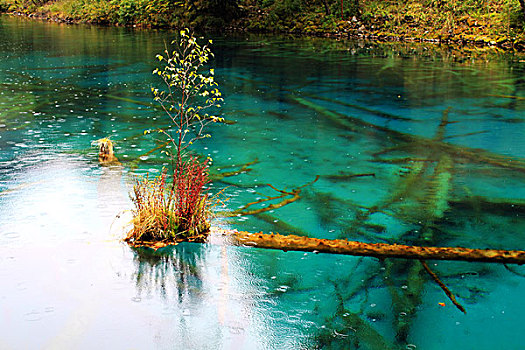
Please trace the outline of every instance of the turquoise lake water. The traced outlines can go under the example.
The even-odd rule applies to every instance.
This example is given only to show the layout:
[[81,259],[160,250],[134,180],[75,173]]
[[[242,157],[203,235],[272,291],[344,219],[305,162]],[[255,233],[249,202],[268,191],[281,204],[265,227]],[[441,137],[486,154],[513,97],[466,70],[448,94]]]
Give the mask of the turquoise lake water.
[[[220,237],[212,237],[214,244],[184,244],[159,250],[133,249],[121,242],[132,206],[128,194],[136,174],[158,174],[167,161],[156,151],[158,134],[144,135],[144,130],[167,125],[166,117],[153,106],[149,88],[162,85],[151,73],[156,63],[155,57],[174,36],[169,32],[59,25],[2,16],[0,26],[0,349],[524,349],[525,267],[461,262],[428,262],[468,312],[463,315],[415,261],[276,251],[223,245]],[[517,54],[504,53],[466,58],[440,47],[378,45],[364,42],[239,35],[214,38],[214,69],[225,99],[221,114],[235,124],[211,126],[212,137],[195,144],[194,152],[213,157],[212,174],[245,170],[212,183],[212,192],[224,191],[225,207],[218,208],[215,225],[239,230],[290,233],[322,238],[344,238],[358,241],[525,250],[525,59]],[[289,192],[302,186],[299,201],[256,215],[223,216],[259,199],[281,195],[266,184]],[[93,141],[111,135],[121,167],[100,167]]]

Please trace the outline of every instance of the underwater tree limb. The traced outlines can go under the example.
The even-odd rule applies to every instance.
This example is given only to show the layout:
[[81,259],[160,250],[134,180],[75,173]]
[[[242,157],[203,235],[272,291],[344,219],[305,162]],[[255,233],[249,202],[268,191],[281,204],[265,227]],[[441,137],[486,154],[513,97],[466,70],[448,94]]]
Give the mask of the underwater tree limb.
[[521,277],[525,277],[525,274],[519,272],[513,269],[506,264],[504,264],[505,269],[512,273],[516,275]]
[[[361,133],[366,132],[377,131],[385,133],[391,138],[401,142],[411,144],[415,147],[422,150],[431,149],[435,150],[441,153],[447,153],[455,159],[460,158],[467,160],[472,163],[482,164],[486,164],[497,167],[516,170],[516,171],[525,172],[525,159],[497,154],[491,152],[483,149],[471,148],[442,141],[439,137],[429,138],[402,132],[379,125],[367,122],[355,117],[329,110],[309,100],[296,96],[290,96],[290,102],[312,110],[326,117],[339,126],[351,131]],[[407,147],[404,143],[401,147]],[[390,149],[398,149],[399,146]],[[445,125],[450,122],[445,121]],[[386,153],[384,151],[377,154]]]
[[[488,94],[488,96],[502,98],[506,98],[520,100],[525,100],[525,97],[520,96],[508,95],[492,94]],[[522,0],[519,1],[522,2]],[[524,15],[525,17],[525,12]]]
[[460,247],[431,247],[378,243],[366,243],[339,239],[333,240],[289,235],[254,233],[232,230],[221,230],[222,234],[229,235],[235,244],[246,246],[287,251],[300,251],[374,257],[379,258],[395,258],[425,260],[446,260],[514,264],[525,265],[525,251],[517,250],[475,249]]
[[[235,214],[248,215],[252,215],[276,209],[293,202],[300,198],[299,192],[289,194],[287,193],[274,197],[270,197],[253,202],[249,203],[238,210],[233,213]],[[264,202],[270,200],[279,199],[284,197],[288,195],[292,195],[292,198],[288,198],[283,200],[279,203],[271,204],[267,207],[251,210],[245,210],[250,206]]]
[[461,311],[466,314],[466,310],[465,309],[462,305],[458,303],[454,295],[448,288],[439,278],[430,268],[427,263],[423,260],[420,260],[421,263],[425,270],[440,287],[455,306]]
[[[242,207],[241,208],[230,213],[229,216],[246,215],[253,215],[272,210],[280,208],[286,205],[296,201],[301,198],[300,196],[301,190],[305,187],[310,185],[316,182],[320,177],[318,174],[315,179],[310,182],[291,190],[291,191],[280,190],[276,188],[270,184],[265,184],[277,192],[281,193],[281,195],[272,197],[267,196],[267,198],[258,200],[247,204]],[[247,210],[250,206],[262,203],[268,201],[287,197],[288,196],[292,196],[291,198],[287,198],[278,203],[271,204],[266,207],[251,210]]]
[[377,175],[374,173],[358,173],[360,174],[349,173],[339,172],[338,174],[326,175],[322,175],[322,177],[327,179],[331,181],[346,181],[354,178],[365,177],[374,177]]
[[[399,349],[395,345],[390,343],[384,336],[371,326],[371,324],[362,319],[358,314],[345,308],[344,298],[342,294],[343,289],[332,280],[335,296],[338,304],[335,315],[324,322],[329,325],[328,329],[337,328],[330,331],[330,336],[326,337],[322,337],[323,331],[327,332],[325,328],[321,328],[318,337],[318,346],[321,348],[332,348],[334,339],[333,334],[343,338],[349,337],[347,346],[356,341],[360,344],[359,348],[363,347],[372,350],[380,350]],[[337,318],[342,319],[342,326],[338,326]]]
[[[408,343],[408,339],[410,334],[410,329],[421,303],[424,286],[424,280],[421,275],[425,272],[421,265],[415,261],[403,261],[394,263],[390,258],[383,265],[386,267],[385,272],[384,281],[391,296],[392,304],[392,308],[396,316],[392,319],[397,343],[404,344]],[[403,288],[396,288],[394,281],[397,279],[395,275],[406,275],[406,280],[403,280]]]
[[[227,177],[235,176],[244,173],[251,171],[253,169],[249,167],[259,162],[258,161],[257,157],[255,160],[250,162],[239,165],[236,165],[226,166],[230,168],[239,167],[239,168],[240,169],[227,172],[219,173],[214,173],[210,174],[210,177],[211,181],[219,181]],[[226,167],[222,167],[223,169]]]

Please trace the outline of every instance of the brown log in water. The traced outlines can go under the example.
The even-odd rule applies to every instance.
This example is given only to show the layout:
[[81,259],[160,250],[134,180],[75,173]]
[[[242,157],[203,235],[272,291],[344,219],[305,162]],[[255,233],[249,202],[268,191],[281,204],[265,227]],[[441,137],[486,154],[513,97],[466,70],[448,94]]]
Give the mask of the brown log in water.
[[378,243],[365,243],[353,241],[321,239],[291,235],[253,233],[231,230],[222,230],[221,233],[230,236],[234,243],[246,246],[287,251],[301,251],[374,257],[379,258],[396,258],[426,260],[457,260],[461,261],[518,264],[525,264],[525,251],[515,250],[474,249],[459,247],[428,247]]

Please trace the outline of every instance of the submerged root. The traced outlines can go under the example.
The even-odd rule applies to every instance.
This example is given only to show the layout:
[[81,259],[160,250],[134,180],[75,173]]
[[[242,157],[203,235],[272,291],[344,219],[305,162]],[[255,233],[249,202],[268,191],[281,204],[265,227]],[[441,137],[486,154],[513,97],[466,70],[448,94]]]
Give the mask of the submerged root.
[[208,233],[202,233],[204,234],[195,235],[190,237],[175,239],[164,240],[158,241],[136,241],[129,238],[129,236],[122,240],[132,247],[144,247],[151,248],[155,250],[165,247],[178,245],[178,244],[183,242],[204,243],[208,240]]

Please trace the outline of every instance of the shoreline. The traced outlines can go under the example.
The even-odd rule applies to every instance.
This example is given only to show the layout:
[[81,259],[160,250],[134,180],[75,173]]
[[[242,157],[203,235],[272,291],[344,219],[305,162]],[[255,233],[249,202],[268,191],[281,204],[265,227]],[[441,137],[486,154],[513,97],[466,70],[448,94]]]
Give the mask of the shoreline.
[[[394,32],[390,33],[376,29],[368,30],[361,25],[359,29],[342,30],[337,32],[329,31],[307,32],[294,30],[290,31],[282,30],[278,31],[258,30],[250,30],[232,24],[217,32],[252,34],[260,34],[287,35],[303,37],[329,38],[337,40],[349,39],[360,40],[364,40],[377,43],[402,43],[429,44],[438,46],[445,45],[452,47],[460,51],[464,49],[468,51],[470,48],[485,49],[495,49],[510,52],[525,53],[525,40],[516,40],[513,42],[507,37],[492,38],[483,36],[474,37],[471,35],[460,36],[450,35],[446,38],[420,37],[399,34]],[[114,27],[138,29],[152,29],[175,30],[174,26],[160,26],[136,24],[122,25],[116,23],[81,20],[38,12],[25,13],[17,11],[12,12],[0,12],[0,14],[34,20],[70,25],[87,25],[105,27]],[[354,18],[345,22],[350,23],[354,22],[360,25],[361,23]]]

